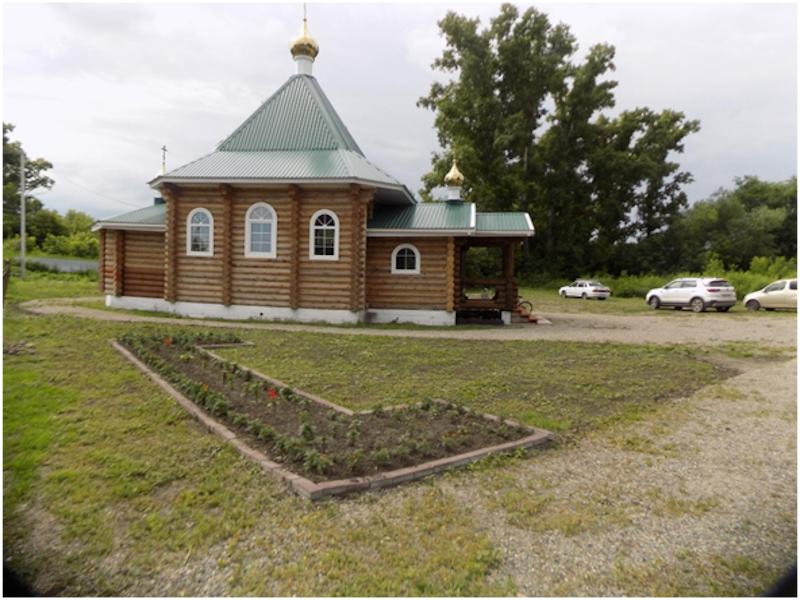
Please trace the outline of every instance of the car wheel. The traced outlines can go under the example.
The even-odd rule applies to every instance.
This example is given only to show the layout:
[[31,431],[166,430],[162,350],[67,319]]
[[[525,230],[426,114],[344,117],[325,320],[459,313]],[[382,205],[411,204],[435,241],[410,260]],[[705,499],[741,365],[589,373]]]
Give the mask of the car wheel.
[[705,303],[702,298],[696,297],[691,300],[690,305],[692,311],[696,313],[700,313],[705,311],[706,307]]
[[751,311],[757,311],[760,309],[760,305],[758,301],[756,300],[751,300],[746,303],[746,308]]
[[565,299],[567,298],[567,294],[566,291],[562,291],[561,293],[561,297]]
[[657,296],[653,296],[649,299],[648,303],[653,310],[655,310],[659,308],[661,304],[659,299]]
[[588,298],[587,294],[584,292],[581,297],[583,300],[587,300]]

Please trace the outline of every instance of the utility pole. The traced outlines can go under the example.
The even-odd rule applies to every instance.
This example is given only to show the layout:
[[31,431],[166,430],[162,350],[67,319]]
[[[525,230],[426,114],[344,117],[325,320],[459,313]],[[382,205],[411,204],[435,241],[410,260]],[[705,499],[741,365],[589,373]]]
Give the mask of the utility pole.
[[25,198],[26,188],[25,165],[25,156],[23,150],[20,153],[20,200],[21,204],[20,209],[20,240],[21,244],[20,249],[20,278],[24,280],[25,278],[26,241],[26,203]]

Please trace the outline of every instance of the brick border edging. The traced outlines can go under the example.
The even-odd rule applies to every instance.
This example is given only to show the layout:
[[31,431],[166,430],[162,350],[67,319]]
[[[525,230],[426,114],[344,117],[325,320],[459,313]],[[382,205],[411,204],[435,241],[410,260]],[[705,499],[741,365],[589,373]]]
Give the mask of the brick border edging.
[[[206,428],[232,445],[240,454],[256,462],[262,469],[284,480],[298,494],[313,501],[333,496],[397,486],[403,483],[418,480],[449,469],[461,467],[493,453],[503,452],[521,448],[529,449],[550,441],[555,435],[545,430],[527,427],[533,434],[519,440],[476,450],[470,452],[372,476],[316,483],[285,469],[279,464],[272,461],[262,453],[252,448],[240,439],[229,429],[208,415],[193,402],[187,398],[115,340],[108,340],[111,346],[122,356],[135,366],[172,397]],[[294,390],[296,394],[301,395],[330,408],[352,415],[354,412],[307,393]],[[285,384],[249,369],[255,375],[283,387]],[[483,417],[492,420],[499,420],[497,416],[484,414]],[[517,422],[505,421],[507,425],[518,426]],[[362,411],[357,414],[364,414],[372,411]],[[220,358],[212,353],[205,350],[210,355]],[[445,404],[450,404],[441,400],[436,401]],[[391,407],[383,410],[395,410]]]

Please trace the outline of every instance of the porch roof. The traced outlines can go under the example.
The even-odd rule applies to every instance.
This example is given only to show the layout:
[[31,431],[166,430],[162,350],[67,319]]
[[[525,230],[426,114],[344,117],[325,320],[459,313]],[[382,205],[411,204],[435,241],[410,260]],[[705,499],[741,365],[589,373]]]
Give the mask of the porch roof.
[[528,213],[523,212],[495,213],[478,213],[474,203],[433,202],[401,207],[375,206],[373,217],[367,223],[368,235],[375,237],[382,236],[430,236],[434,235],[461,236],[468,235],[515,237],[527,237],[534,234],[534,228]]
[[101,220],[96,221],[92,226],[92,231],[97,231],[101,229],[131,229],[149,231],[164,231],[166,220],[166,205],[162,203],[156,204]]

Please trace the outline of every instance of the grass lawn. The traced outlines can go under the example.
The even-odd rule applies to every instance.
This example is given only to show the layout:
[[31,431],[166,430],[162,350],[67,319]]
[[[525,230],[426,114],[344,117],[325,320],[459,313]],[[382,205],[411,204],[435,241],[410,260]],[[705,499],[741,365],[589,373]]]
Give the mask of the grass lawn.
[[577,313],[622,314],[648,313],[653,311],[642,298],[626,298],[611,296],[605,300],[584,300],[577,298],[561,298],[557,290],[520,287],[519,294],[522,298],[532,301],[534,313]]
[[[96,282],[13,281],[4,312],[4,348],[16,351],[4,356],[4,557],[24,578],[41,582],[39,593],[49,595],[404,596],[496,596],[517,594],[514,583],[496,572],[503,559],[477,521],[476,509],[459,501],[438,478],[391,491],[313,505],[296,496],[198,425],[164,393],[115,353],[106,341],[126,331],[162,331],[164,326],[103,322],[57,316],[29,316],[14,308],[14,302],[35,297],[98,297]],[[602,344],[456,341],[260,331],[239,332],[256,346],[222,351],[228,357],[305,390],[355,409],[440,396],[569,435],[588,428],[600,431],[622,420],[636,419],[678,391],[663,373],[681,372],[700,384],[716,381],[720,374],[686,350]],[[449,476],[489,490],[503,489],[507,471],[533,458],[506,457]],[[752,583],[722,572],[726,591],[752,596]],[[501,495],[488,508],[515,519],[518,504]],[[621,581],[629,595],[639,595],[641,582],[632,577]],[[756,568],[755,580],[768,584],[775,571]],[[148,588],[150,579],[177,582],[170,588]],[[614,527],[616,522],[598,517],[601,526]],[[561,527],[539,522],[537,530]]]
[[91,281],[83,277],[68,275],[70,274],[54,275],[46,273],[31,272],[26,275],[26,279],[22,280],[17,277],[11,277],[6,294],[6,303],[12,303],[38,299],[63,298],[84,298],[97,297],[98,301],[102,299],[97,281]]
[[[629,418],[658,400],[686,392],[687,380],[699,387],[718,378],[712,366],[686,353],[658,347],[635,347],[618,344],[585,344],[573,342],[530,342],[486,341],[352,336],[325,336],[303,332],[249,331],[243,335],[255,346],[220,349],[217,354],[270,375],[296,388],[303,389],[356,411],[438,398],[556,432],[569,432],[598,424],[606,419]],[[675,372],[686,373],[686,380],[672,377]]]

